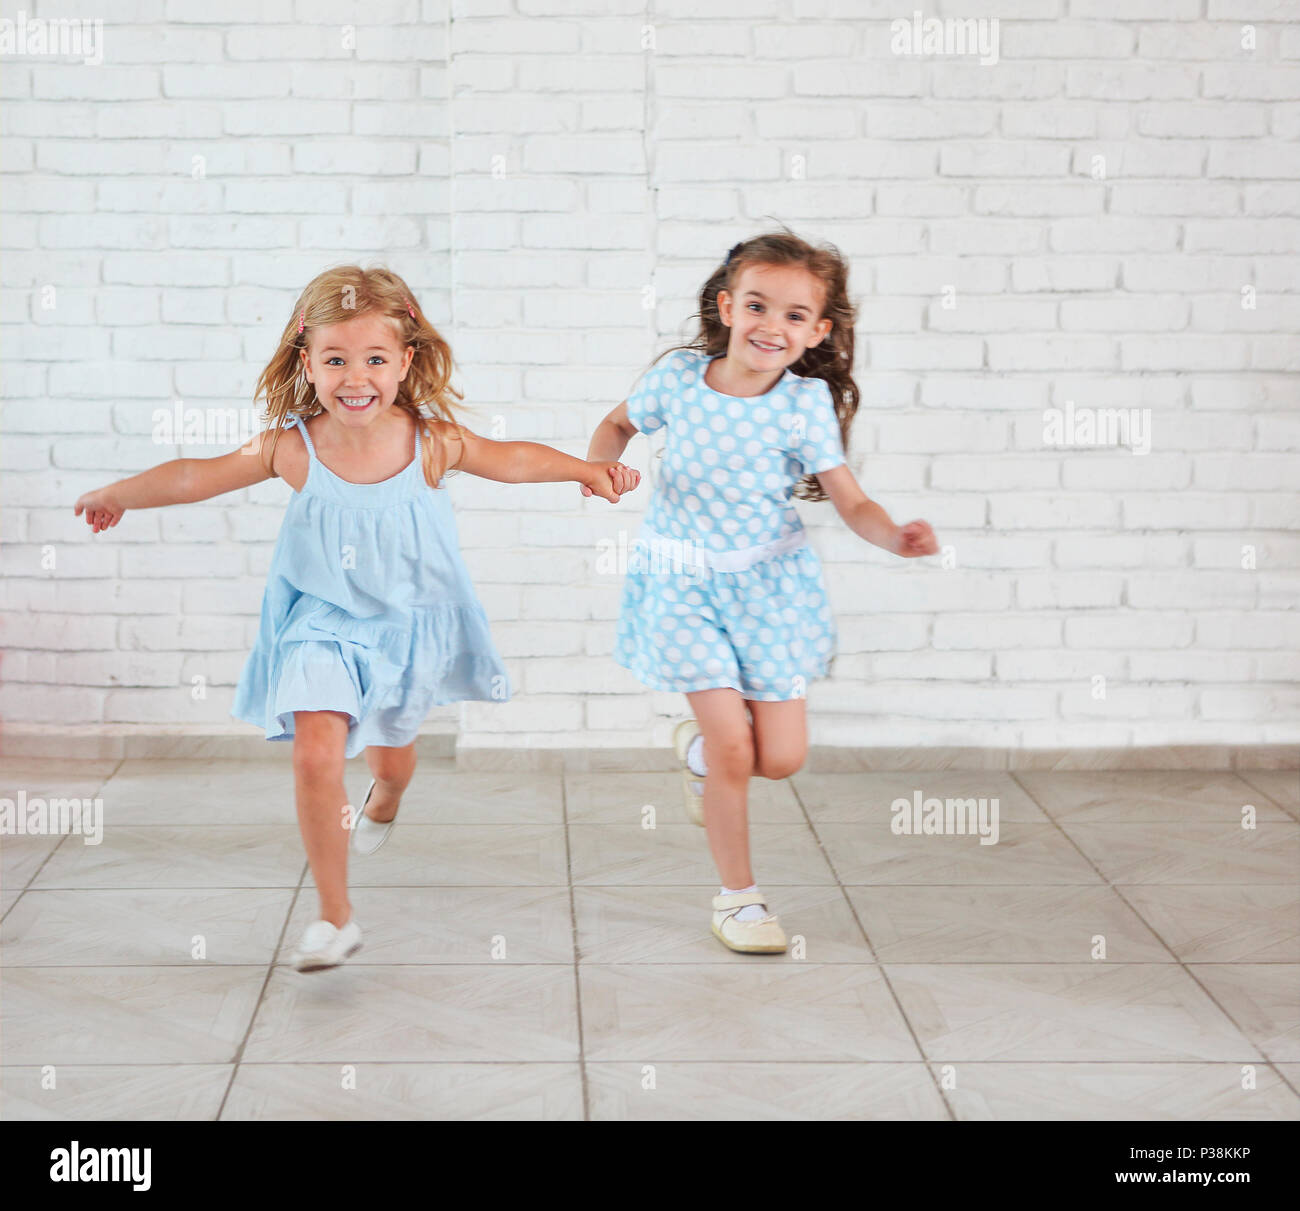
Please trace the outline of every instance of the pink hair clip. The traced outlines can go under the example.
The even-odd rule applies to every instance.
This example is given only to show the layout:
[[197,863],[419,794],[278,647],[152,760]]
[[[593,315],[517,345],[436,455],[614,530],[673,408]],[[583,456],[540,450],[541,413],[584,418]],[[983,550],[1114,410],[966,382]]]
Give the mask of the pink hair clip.
[[305,312],[305,308],[300,314],[297,329],[298,334],[302,334],[304,330]]
[[412,303],[408,298],[406,302],[408,312],[412,319],[416,318]]

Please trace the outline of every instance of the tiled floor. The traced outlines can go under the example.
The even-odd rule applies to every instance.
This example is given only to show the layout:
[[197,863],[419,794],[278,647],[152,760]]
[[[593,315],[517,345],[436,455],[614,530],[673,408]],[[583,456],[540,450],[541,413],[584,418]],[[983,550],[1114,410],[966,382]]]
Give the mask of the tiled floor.
[[[421,765],[387,845],[352,864],[353,901],[365,948],[343,968],[304,976],[284,963],[316,906],[295,820],[288,761],[67,761],[0,759],[0,795],[102,797],[103,842],[88,846],[80,836],[0,835],[0,1114],[15,1119],[545,1118],[1298,1119],[1300,1101],[1300,774],[1249,772],[799,774],[786,783],[755,782],[751,813],[755,872],[795,946],[786,956],[737,956],[709,935],[709,899],[717,885],[703,832],[684,821],[676,773],[472,774],[436,761]],[[897,835],[888,827],[892,800],[922,796],[999,799],[1000,839],[987,847],[970,835]],[[362,760],[349,763],[349,789],[359,799],[367,779]]]

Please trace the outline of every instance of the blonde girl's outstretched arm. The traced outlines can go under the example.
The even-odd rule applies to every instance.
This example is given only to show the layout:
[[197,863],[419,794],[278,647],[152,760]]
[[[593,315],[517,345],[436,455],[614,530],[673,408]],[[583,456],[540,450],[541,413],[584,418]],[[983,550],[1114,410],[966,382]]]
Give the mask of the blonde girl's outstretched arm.
[[819,473],[815,476],[846,525],[864,540],[902,557],[913,557],[938,553],[938,543],[928,522],[918,520],[898,527],[879,504],[867,497],[845,463]]
[[639,483],[639,473],[611,459],[584,461],[542,444],[524,441],[496,441],[482,437],[461,427],[459,457],[451,465],[470,474],[501,482],[512,483],[573,481],[589,490],[585,494],[594,494],[616,503],[624,492],[633,490]]
[[127,510],[196,502],[258,483],[272,477],[273,472],[266,469],[260,456],[261,441],[267,434],[261,433],[240,449],[209,459],[179,458],[159,465],[140,474],[83,494],[75,503],[74,514],[79,517],[84,513],[95,534],[116,524]]

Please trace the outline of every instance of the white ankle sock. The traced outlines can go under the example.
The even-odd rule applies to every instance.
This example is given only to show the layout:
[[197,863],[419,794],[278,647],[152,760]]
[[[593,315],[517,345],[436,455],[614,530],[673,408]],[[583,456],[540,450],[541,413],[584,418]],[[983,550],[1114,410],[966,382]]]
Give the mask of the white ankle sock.
[[701,777],[707,776],[707,767],[704,760],[703,751],[703,738],[702,734],[697,734],[689,744],[686,756],[686,763],[691,772]]
[[[766,915],[762,906],[756,905],[747,905],[735,914],[735,919],[741,921],[760,920]],[[735,894],[739,892],[758,892],[757,884],[741,889],[731,889],[724,887],[720,887],[719,895]]]

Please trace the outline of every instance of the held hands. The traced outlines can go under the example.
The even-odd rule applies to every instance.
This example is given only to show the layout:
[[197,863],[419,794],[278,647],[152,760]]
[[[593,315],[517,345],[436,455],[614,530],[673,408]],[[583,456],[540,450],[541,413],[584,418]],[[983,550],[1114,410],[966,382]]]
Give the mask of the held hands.
[[581,485],[582,496],[588,497],[594,494],[614,503],[619,501],[621,494],[634,490],[639,485],[640,477],[639,472],[618,462],[588,462],[590,475]]
[[922,520],[916,520],[896,528],[892,543],[889,549],[895,554],[907,558],[938,553],[938,544],[930,525]]
[[85,493],[77,500],[74,511],[76,516],[80,516],[84,509],[87,523],[93,527],[93,532],[97,533],[117,524],[126,511],[112,496],[110,488],[102,488]]

